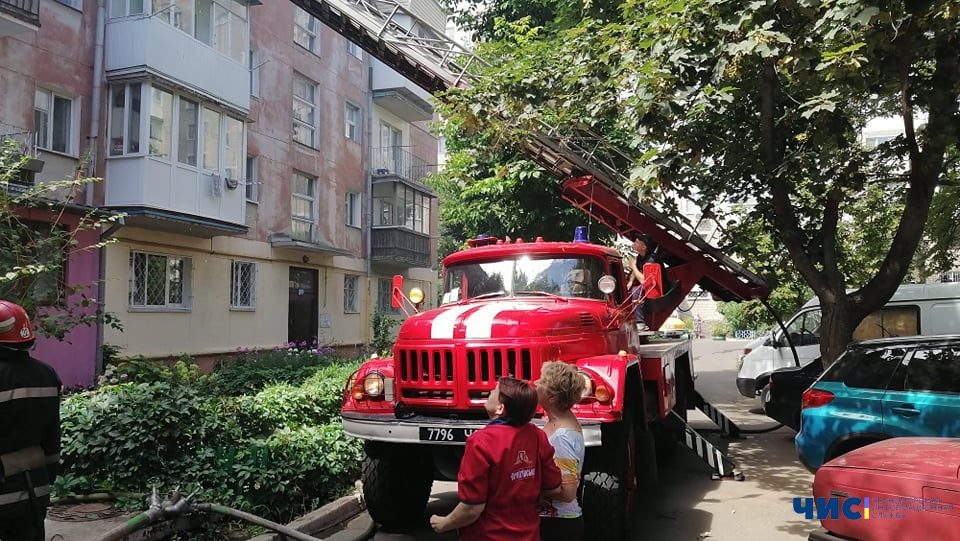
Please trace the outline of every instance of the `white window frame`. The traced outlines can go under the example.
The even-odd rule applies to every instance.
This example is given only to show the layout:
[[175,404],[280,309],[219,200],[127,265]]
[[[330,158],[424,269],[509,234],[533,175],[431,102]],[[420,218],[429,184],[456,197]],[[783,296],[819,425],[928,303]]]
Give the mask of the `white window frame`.
[[362,109],[358,106],[350,102],[346,102],[344,110],[344,121],[345,137],[350,140],[357,142],[361,142],[362,116]]
[[[251,311],[256,309],[257,274],[258,274],[257,264],[255,262],[236,260],[231,260],[231,272],[230,309]],[[244,273],[248,278],[244,281],[243,279]],[[247,299],[245,304],[242,299]]]
[[352,192],[347,192],[345,198],[345,223],[349,226],[359,228],[361,227],[362,207],[362,198],[360,193]]
[[[310,215],[309,217],[295,215],[293,211],[293,204],[291,204],[291,236],[298,240],[309,242],[314,242],[316,237],[317,219],[316,199],[317,189],[317,178],[295,170],[293,174],[294,178],[291,184],[291,201],[306,201],[309,203]],[[309,238],[305,239],[297,235],[293,230],[292,223],[302,223],[309,224]],[[309,191],[312,193],[306,194],[295,191],[296,182],[295,181],[298,176],[308,181]]]
[[360,304],[359,299],[359,287],[360,277],[357,275],[344,274],[344,314],[354,314],[359,313],[359,308]]
[[[292,135],[295,142],[314,148],[316,147],[317,139],[318,113],[318,108],[316,102],[318,91],[318,85],[311,80],[295,72],[294,77],[295,87],[296,89],[298,80],[304,83],[307,87],[312,89],[312,101],[305,96],[299,96],[294,91],[293,98],[294,105],[298,103],[309,107],[311,112],[311,120],[298,119],[294,107],[293,122],[294,129]],[[310,135],[310,139],[309,143],[298,139],[296,133],[297,126],[309,131]]]
[[246,155],[245,198],[248,203],[258,203],[259,199],[259,157],[254,155]]
[[[129,293],[128,306],[134,310],[140,309],[153,310],[187,310],[191,309],[192,273],[192,258],[176,255],[152,253],[140,251],[131,251],[129,259],[130,266]],[[165,271],[164,290],[164,304],[149,304],[147,289],[149,282],[148,269],[149,261],[154,258],[163,258]],[[171,302],[171,260],[179,260],[182,274],[180,286],[180,302]],[[142,258],[144,268],[143,300],[138,302],[137,295],[138,288],[136,272],[136,262],[137,258]]]
[[[320,41],[319,30],[319,20],[298,6],[295,6],[294,19],[294,35],[293,40],[298,46],[315,54],[319,54],[319,45]],[[308,44],[305,45],[298,40],[297,29],[301,30],[308,40]],[[307,17],[307,25],[303,26],[300,22],[300,17]]]
[[[34,119],[36,124],[38,108],[36,102],[41,100],[41,96],[46,101],[44,113],[46,117],[46,126],[42,132],[39,125],[34,127],[36,148],[67,155],[75,156],[75,143],[76,139],[75,132],[78,105],[75,99],[48,89],[37,87],[35,93]],[[57,118],[56,103],[58,98],[66,101],[70,106],[66,116],[67,126],[57,130]],[[53,149],[53,142],[54,132],[65,131],[64,135],[66,147],[62,149]],[[46,140],[41,141],[41,132],[46,134]]]
[[355,43],[353,41],[347,40],[346,49],[348,53],[355,58],[359,60],[363,60],[363,50]]

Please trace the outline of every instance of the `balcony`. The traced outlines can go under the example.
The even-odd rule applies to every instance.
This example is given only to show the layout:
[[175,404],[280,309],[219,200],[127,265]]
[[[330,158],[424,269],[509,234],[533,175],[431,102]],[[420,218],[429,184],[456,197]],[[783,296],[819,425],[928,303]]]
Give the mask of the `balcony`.
[[407,122],[413,122],[430,120],[433,116],[433,107],[430,102],[431,95],[410,81],[388,66],[375,59],[372,62],[372,91],[375,104]]
[[20,33],[39,30],[40,26],[39,10],[40,0],[0,0],[0,38],[14,35]]
[[371,248],[371,258],[373,262],[384,264],[388,268],[417,267],[428,268],[432,267],[434,263],[431,259],[430,239],[428,235],[397,227],[376,227],[372,229]]
[[371,165],[374,182],[394,180],[401,181],[423,190],[430,191],[423,182],[424,178],[437,171],[437,165],[429,163],[399,146],[372,148]]

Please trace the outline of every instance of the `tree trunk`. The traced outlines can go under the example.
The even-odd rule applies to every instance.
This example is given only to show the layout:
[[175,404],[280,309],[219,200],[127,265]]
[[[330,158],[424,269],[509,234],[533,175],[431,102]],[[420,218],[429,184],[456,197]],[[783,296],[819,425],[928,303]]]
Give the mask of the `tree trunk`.
[[843,352],[848,344],[852,339],[852,334],[856,326],[862,318],[855,315],[856,311],[844,294],[834,303],[821,303],[821,318],[820,333],[821,361],[825,369],[831,365]]

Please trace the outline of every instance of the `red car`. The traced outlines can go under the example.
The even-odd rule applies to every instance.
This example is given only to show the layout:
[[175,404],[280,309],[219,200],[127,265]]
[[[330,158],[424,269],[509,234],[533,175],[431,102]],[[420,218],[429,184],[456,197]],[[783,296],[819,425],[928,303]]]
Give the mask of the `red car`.
[[823,527],[809,534],[808,541],[849,541],[853,540],[876,541],[912,540],[935,541],[960,539],[960,438],[892,438],[857,449],[827,462],[816,472],[813,491],[814,500],[800,499],[793,504],[798,512],[816,503],[817,509],[811,509]]

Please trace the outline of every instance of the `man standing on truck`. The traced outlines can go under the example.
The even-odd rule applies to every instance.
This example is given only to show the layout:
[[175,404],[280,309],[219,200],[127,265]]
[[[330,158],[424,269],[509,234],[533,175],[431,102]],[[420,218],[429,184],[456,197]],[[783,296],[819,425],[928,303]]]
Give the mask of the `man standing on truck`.
[[658,264],[660,268],[660,281],[665,275],[665,268],[655,254],[657,246],[648,235],[638,233],[633,236],[633,248],[637,255],[629,260],[630,271],[627,286],[628,291],[634,288],[631,294],[636,305],[635,311],[638,321],[638,330],[642,332],[650,330],[646,324],[642,304],[647,295],[654,293],[651,289],[652,277],[645,277],[643,273],[643,265],[651,263]]

